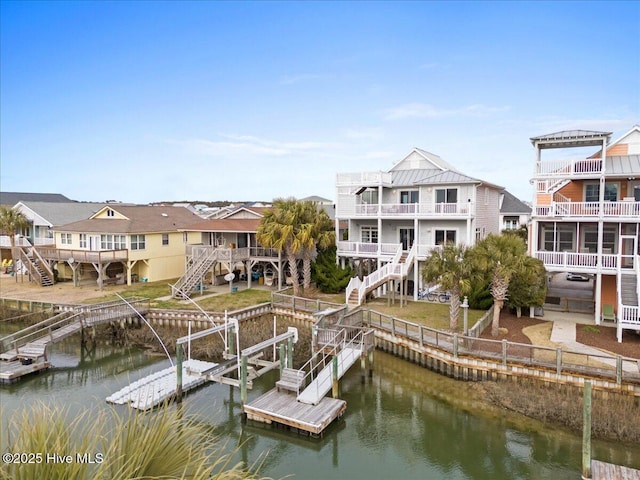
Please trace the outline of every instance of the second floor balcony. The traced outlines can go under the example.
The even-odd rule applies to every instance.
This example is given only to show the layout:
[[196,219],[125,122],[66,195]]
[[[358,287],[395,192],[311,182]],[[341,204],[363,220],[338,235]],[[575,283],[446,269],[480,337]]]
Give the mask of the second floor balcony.
[[562,159],[542,161],[537,162],[535,172],[536,178],[577,178],[596,177],[601,174],[603,165],[602,159],[598,158],[594,159],[588,159],[581,158],[577,159]]
[[76,263],[104,263],[118,261],[127,261],[129,257],[129,251],[125,249],[117,250],[95,250],[73,249],[60,249],[53,247],[37,247],[37,250],[41,257],[47,260],[51,260],[63,262],[67,262],[71,259]]
[[575,202],[567,201],[557,202],[553,201],[550,205],[536,205],[534,208],[534,215],[540,217],[583,217],[598,218],[602,212],[603,217],[612,218],[640,218],[640,202],[636,201],[624,201],[606,201],[602,205],[598,202]]
[[347,217],[352,218],[391,218],[395,217],[424,218],[464,218],[472,216],[475,212],[475,206],[473,202],[467,202],[463,203],[394,203],[372,204],[358,204],[347,206],[338,205],[336,214],[343,218]]
[[[402,244],[398,243],[372,243],[362,242],[340,241],[337,244],[337,255],[345,257],[374,258],[389,261],[398,253],[398,250],[402,248]],[[442,246],[426,244],[418,244],[417,247],[416,255],[419,260],[424,260],[433,250],[440,249]]]

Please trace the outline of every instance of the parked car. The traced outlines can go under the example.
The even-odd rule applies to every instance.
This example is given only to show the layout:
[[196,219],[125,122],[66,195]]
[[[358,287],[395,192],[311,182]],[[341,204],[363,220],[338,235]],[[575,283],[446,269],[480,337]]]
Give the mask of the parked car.
[[581,273],[574,273],[570,272],[568,273],[567,274],[566,279],[572,281],[588,281],[590,280],[589,275]]

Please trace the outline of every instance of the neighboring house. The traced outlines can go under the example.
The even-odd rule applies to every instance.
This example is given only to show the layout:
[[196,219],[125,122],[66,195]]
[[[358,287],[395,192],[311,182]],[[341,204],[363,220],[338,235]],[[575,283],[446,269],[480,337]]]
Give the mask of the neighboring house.
[[137,280],[152,282],[177,278],[184,273],[185,244],[196,243],[200,238],[178,230],[203,220],[183,207],[108,204],[87,219],[63,225],[54,229],[55,247],[36,247],[39,256],[53,268],[58,270],[60,278],[73,278],[76,285],[83,281],[96,281],[101,288],[104,283],[130,283]]
[[[636,125],[616,141],[609,143],[611,132],[586,131],[582,130],[566,131],[531,138],[536,154],[536,166],[534,179],[535,195],[530,235],[530,253],[544,262],[548,271],[589,274],[595,277],[595,321],[599,325],[604,305],[613,306],[620,327],[640,330],[640,317],[638,308],[640,267],[639,253],[640,223],[640,127]],[[588,157],[570,158],[558,156],[556,152],[565,153],[568,148],[598,147],[599,151]],[[554,158],[546,160],[548,150],[554,150]]]
[[23,213],[30,223],[29,227],[24,230],[22,234],[31,245],[54,245],[55,241],[53,233],[54,229],[62,225],[82,220],[88,219],[106,205],[104,203],[62,202],[20,201],[13,208]]
[[[368,264],[371,274],[361,280],[354,279],[347,289],[347,300],[351,305],[360,304],[367,293],[392,281],[401,281],[401,288],[411,290],[410,284],[404,281],[411,278],[415,287],[422,281],[419,274],[422,263],[433,249],[449,241],[459,244],[473,245],[490,233],[500,233],[499,204],[502,187],[463,174],[434,154],[416,148],[386,172],[363,172],[337,175],[337,197],[335,218],[336,236],[340,238],[340,222],[348,222],[348,240],[338,242],[337,256],[344,262],[348,260],[362,272]],[[413,295],[416,299],[418,288],[413,288]]]
[[238,272],[246,277],[249,287],[252,281],[263,282],[269,285],[278,285],[280,289],[285,279],[285,266],[286,262],[281,253],[276,250],[259,246],[255,237],[266,207],[241,206],[227,212],[222,218],[214,218],[191,225],[183,230],[197,240],[198,245],[187,245],[185,274],[174,286],[172,294],[176,297],[184,297],[199,285],[225,283],[224,275],[230,272]]
[[44,193],[22,192],[0,192],[0,205],[11,207],[22,201],[52,202],[60,203],[61,202],[65,203],[72,202],[72,200],[61,194],[53,193]]
[[523,226],[527,226],[530,220],[532,211],[531,207],[524,203],[509,192],[505,190],[501,193],[500,200],[500,226],[501,230],[517,230]]

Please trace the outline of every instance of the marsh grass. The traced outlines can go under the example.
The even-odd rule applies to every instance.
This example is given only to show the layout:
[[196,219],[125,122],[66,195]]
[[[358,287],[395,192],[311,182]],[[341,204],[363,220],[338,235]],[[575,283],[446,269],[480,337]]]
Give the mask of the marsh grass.
[[[150,413],[137,413],[130,410],[128,414],[120,415],[114,410],[97,413],[87,410],[72,418],[69,411],[60,407],[51,407],[40,403],[15,415],[8,428],[7,437],[9,445],[5,452],[42,452],[42,462],[33,464],[1,464],[0,477],[13,480],[111,479],[194,479],[233,480],[256,479],[257,464],[248,469],[240,463],[232,464],[233,453],[223,453],[223,444],[211,431],[190,418],[185,418],[179,409],[165,405]],[[46,452],[72,456],[72,461],[55,463],[46,461]],[[78,462],[77,454],[91,454],[95,463]]]
[[[567,385],[546,384],[539,382],[523,379],[517,382],[485,382],[481,384],[488,400],[499,406],[548,423],[562,425],[577,433],[582,432],[583,408],[583,389]],[[640,399],[634,396],[615,393],[605,393],[594,391],[592,403],[592,434],[595,438],[634,443],[640,442],[640,417],[637,413],[640,409]]]

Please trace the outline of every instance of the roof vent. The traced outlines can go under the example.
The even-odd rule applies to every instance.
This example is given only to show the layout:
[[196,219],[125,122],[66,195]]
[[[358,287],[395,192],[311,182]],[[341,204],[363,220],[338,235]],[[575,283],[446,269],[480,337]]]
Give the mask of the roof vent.
[[160,214],[164,217],[168,217],[168,214],[166,213],[162,213]]

